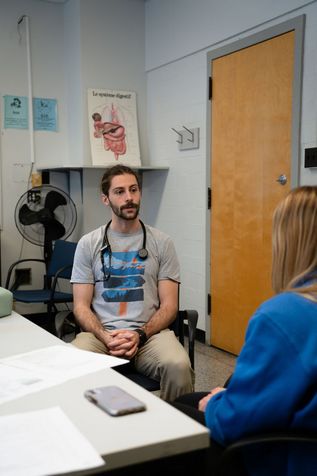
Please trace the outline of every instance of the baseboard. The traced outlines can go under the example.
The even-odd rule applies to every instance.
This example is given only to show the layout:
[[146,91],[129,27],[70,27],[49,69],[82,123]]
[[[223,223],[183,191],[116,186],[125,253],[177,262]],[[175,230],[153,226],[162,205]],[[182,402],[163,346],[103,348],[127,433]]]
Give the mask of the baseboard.
[[45,313],[36,313],[24,314],[23,317],[38,325],[46,330],[48,329],[50,323],[49,322],[47,313],[43,312]]
[[196,334],[195,339],[200,342],[205,343],[206,341],[206,335],[205,331],[204,331],[200,329],[196,329]]
[[44,313],[37,313],[23,314],[23,317],[27,318],[29,320],[34,321],[39,320],[43,320],[48,319],[48,317],[47,313],[43,312]]
[[[205,343],[205,331],[204,331],[200,329],[196,329],[195,337],[195,341],[196,340],[200,342]],[[184,332],[187,337],[188,335],[188,325],[186,324],[184,324]]]

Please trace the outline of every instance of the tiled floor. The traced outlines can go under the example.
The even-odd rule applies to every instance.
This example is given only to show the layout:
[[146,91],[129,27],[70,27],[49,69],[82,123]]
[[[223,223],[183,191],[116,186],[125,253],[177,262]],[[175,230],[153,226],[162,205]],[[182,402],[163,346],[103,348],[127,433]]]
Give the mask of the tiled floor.
[[196,391],[208,391],[214,387],[218,386],[222,386],[227,379],[232,374],[235,364],[236,356],[197,341],[195,343],[195,375],[196,373],[195,388]]

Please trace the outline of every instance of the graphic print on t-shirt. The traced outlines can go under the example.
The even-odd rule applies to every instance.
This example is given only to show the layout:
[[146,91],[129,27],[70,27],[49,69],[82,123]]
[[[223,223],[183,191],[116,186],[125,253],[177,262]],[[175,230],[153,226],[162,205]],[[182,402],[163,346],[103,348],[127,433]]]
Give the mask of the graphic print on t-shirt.
[[107,250],[104,255],[105,261],[105,273],[110,276],[108,280],[104,281],[104,290],[102,294],[103,299],[107,302],[128,303],[138,301],[144,301],[144,292],[143,285],[145,281],[143,277],[145,269],[145,262],[138,255],[138,251],[113,252],[111,258],[111,265],[109,269],[109,255]]

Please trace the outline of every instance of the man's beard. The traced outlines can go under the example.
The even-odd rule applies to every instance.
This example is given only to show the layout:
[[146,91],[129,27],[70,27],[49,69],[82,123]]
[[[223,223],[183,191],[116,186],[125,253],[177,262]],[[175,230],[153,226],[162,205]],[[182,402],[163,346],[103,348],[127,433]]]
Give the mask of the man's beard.
[[[132,202],[126,204],[120,207],[116,207],[108,198],[109,202],[109,204],[113,212],[116,216],[125,220],[129,221],[133,220],[138,216],[140,207],[140,203],[137,204]],[[130,212],[133,210],[134,213]]]

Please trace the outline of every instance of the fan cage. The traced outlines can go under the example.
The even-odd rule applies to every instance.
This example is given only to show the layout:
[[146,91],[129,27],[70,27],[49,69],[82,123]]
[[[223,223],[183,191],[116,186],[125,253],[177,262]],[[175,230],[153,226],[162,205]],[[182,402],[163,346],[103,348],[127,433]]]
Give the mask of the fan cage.
[[77,223],[77,213],[75,204],[69,195],[64,191],[56,187],[49,185],[41,185],[43,186],[31,188],[21,196],[17,203],[15,210],[15,223],[18,230],[25,239],[35,245],[40,246],[45,246],[45,228],[43,224],[39,222],[28,225],[22,224],[19,218],[19,212],[24,205],[27,205],[28,209],[33,212],[38,212],[44,208],[46,196],[49,192],[53,191],[59,194],[65,199],[66,204],[60,205],[57,206],[53,213],[55,219],[65,227],[65,233],[58,239],[65,239],[71,235],[74,230]]

